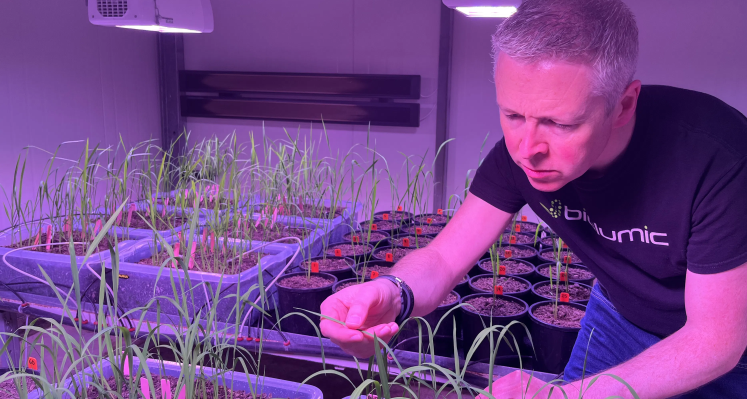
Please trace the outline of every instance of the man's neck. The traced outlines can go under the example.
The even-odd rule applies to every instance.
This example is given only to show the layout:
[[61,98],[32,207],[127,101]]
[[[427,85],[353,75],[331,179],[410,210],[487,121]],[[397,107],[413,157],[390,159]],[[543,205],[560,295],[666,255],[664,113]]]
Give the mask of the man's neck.
[[636,119],[635,114],[628,123],[614,130],[608,143],[604,151],[600,156],[592,167],[587,171],[586,176],[594,178],[602,176],[608,168],[621,158],[631,141],[634,130]]

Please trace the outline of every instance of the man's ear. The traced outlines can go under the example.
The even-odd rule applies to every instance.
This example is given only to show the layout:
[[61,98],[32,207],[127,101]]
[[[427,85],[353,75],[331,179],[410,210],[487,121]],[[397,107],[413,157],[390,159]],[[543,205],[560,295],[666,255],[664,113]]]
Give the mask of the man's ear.
[[628,85],[614,111],[615,115],[614,116],[613,128],[618,128],[627,124],[633,117],[635,113],[638,98],[640,94],[641,86],[640,80],[635,80]]

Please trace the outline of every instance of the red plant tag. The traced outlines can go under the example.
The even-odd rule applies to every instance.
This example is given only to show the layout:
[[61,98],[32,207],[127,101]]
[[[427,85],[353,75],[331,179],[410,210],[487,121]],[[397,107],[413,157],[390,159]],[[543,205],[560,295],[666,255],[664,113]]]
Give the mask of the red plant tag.
[[509,243],[512,244],[516,244],[517,242],[517,237],[515,235],[511,235],[509,239]]
[[350,238],[352,238],[352,242],[355,243],[359,243],[360,241],[360,237],[358,235],[354,235]]
[[516,232],[520,232],[521,230],[521,226],[518,224],[515,225],[515,230]]
[[443,215],[443,209],[438,209],[437,212],[438,215]]
[[495,286],[494,287],[494,294],[497,295],[503,295],[503,287],[501,285],[497,285]]
[[382,215],[383,220],[389,220],[389,215],[390,214],[386,213]]
[[563,292],[564,293],[560,293],[559,301],[562,302],[570,302],[570,298],[569,293]]
[[522,222],[526,222],[528,220],[527,217],[528,216],[521,216],[521,220]]
[[433,219],[431,218],[427,218],[426,220],[428,224],[431,224],[433,221]]
[[424,233],[423,232],[422,228],[418,227],[417,226],[415,230],[416,234],[416,235],[420,235]]
[[371,229],[372,231],[376,231],[377,230],[377,226],[374,222],[374,224],[371,224]]
[[337,248],[335,248],[334,251],[334,255],[340,257],[342,256],[342,252],[341,249]]
[[562,246],[563,249],[567,249],[568,247],[569,246],[565,243],[563,243]]
[[410,247],[410,239],[408,238],[403,238],[402,243],[403,246],[406,247]]
[[385,260],[389,262],[393,262],[393,253],[386,253],[385,256]]
[[403,211],[403,207],[401,205],[397,207],[397,211],[401,211],[399,212]]
[[559,280],[563,282],[567,282],[568,280],[567,272],[561,271],[559,274]]
[[375,278],[379,277],[379,272],[377,271],[371,271],[370,276],[371,279],[375,279]]
[[501,275],[506,275],[506,266],[504,265],[499,265],[499,270],[498,274]]
[[572,257],[569,255],[565,255],[563,258],[563,263],[572,263]]
[[33,370],[38,371],[38,364],[37,359],[33,357],[29,357],[27,363],[28,368],[29,368]]
[[512,250],[507,250],[509,249],[505,250],[504,251],[504,258],[511,258],[512,256]]
[[311,261],[311,272],[314,273],[319,273],[319,264],[317,261],[313,261],[312,263]]

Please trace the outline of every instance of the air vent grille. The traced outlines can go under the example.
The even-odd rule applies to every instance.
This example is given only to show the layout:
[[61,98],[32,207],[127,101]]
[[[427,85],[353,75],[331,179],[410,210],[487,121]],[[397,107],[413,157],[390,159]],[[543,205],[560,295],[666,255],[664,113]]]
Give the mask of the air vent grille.
[[97,0],[97,8],[102,17],[109,18],[119,18],[123,17],[127,13],[128,7],[128,0]]

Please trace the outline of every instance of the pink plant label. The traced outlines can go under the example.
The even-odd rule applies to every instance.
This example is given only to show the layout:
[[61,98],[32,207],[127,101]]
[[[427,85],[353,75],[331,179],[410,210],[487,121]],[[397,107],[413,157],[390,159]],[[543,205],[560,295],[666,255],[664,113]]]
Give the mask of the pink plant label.
[[518,224],[515,225],[515,230],[516,232],[520,232],[521,230],[521,226]]
[[95,236],[98,234],[102,227],[102,223],[101,219],[98,219],[95,224],[93,234]]
[[341,257],[342,256],[342,252],[341,249],[337,248],[335,249],[334,250],[334,255],[338,257]]
[[51,249],[50,245],[52,240],[52,226],[50,225],[47,226],[46,238],[46,242],[47,246],[46,245],[46,250],[48,253]]
[[41,231],[42,230],[38,231],[34,241],[34,246],[38,245],[40,242]]
[[[176,243],[175,243],[173,248],[174,252],[174,257],[178,257],[179,256],[180,248],[180,243],[178,242]],[[173,268],[177,268],[177,262],[175,259],[172,263]]]
[[162,399],[172,399],[171,382],[167,379],[161,379],[161,383]]
[[408,238],[403,238],[402,243],[403,246],[406,247],[410,247],[410,239]]
[[147,378],[141,376],[140,380],[141,390],[144,398],[151,399],[150,390],[150,388],[148,384]]
[[499,270],[498,274],[501,275],[506,275],[506,266],[504,265],[499,265]]
[[183,385],[178,395],[177,399],[186,399],[186,387],[184,386]]
[[210,252],[213,253],[215,248],[216,241],[215,232],[213,231],[211,231],[210,236]]
[[193,268],[194,264],[194,259],[196,248],[196,244],[197,243],[193,242],[190,253],[190,258],[188,268],[191,269]]
[[165,207],[168,207],[170,198],[167,197],[164,202]]
[[27,361],[27,367],[33,370],[38,371],[38,363],[37,359],[33,357],[29,357]]
[[355,243],[359,243],[360,241],[360,237],[358,235],[354,235],[350,238],[352,238],[352,242]]
[[131,204],[128,211],[127,224],[129,226],[131,224],[133,212],[136,210],[136,206],[135,204]]
[[521,220],[522,222],[526,222],[528,220],[527,217],[528,216],[521,216]]
[[417,226],[415,230],[416,234],[416,235],[420,235],[424,233],[423,232],[422,228],[418,227]]
[[503,295],[503,287],[500,285],[495,285],[494,288],[494,294],[497,295]]
[[401,212],[402,210],[403,212],[403,208],[401,205],[397,207],[397,211]]
[[517,242],[517,237],[515,235],[511,235],[509,239],[509,243],[512,244],[516,244]]
[[311,263],[311,272],[314,273],[319,273],[319,262],[315,261],[314,261],[312,262]]
[[504,258],[511,258],[512,256],[512,250],[507,250],[509,249],[505,250],[504,251]]
[[383,220],[388,221],[389,219],[389,215],[390,214],[386,213],[382,215]]
[[443,209],[438,209],[437,212],[438,215],[443,215]]
[[203,228],[202,239],[202,245],[205,245],[207,238],[207,228],[205,228],[204,230]]
[[371,279],[375,279],[375,278],[379,277],[379,272],[377,271],[371,271],[370,276]]
[[148,217],[149,217],[150,213],[150,206],[146,208],[145,212],[145,216]]
[[377,226],[374,222],[374,224],[371,224],[371,229],[372,231],[376,231],[377,230]]
[[426,220],[428,224],[431,224],[433,221],[433,219],[431,218],[427,218]]
[[569,293],[563,292],[564,293],[560,293],[560,297],[559,298],[560,302],[570,302],[570,298]]
[[123,369],[123,375],[126,376],[130,376],[129,363],[127,358],[125,358]]

